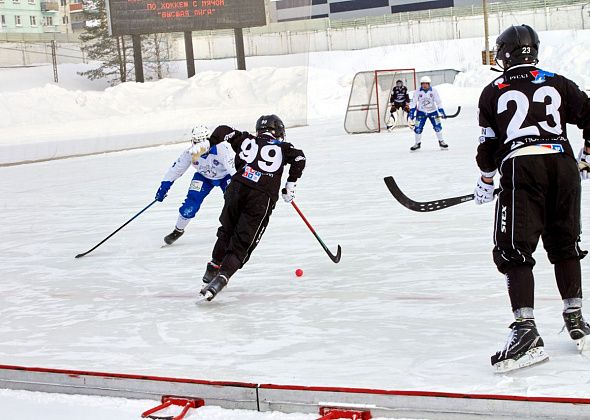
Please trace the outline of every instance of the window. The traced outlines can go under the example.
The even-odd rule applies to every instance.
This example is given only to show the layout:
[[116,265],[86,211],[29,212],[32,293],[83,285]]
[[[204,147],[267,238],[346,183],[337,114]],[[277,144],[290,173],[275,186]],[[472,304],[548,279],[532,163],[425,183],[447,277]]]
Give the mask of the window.
[[68,16],[63,16],[62,18],[62,22],[64,25],[68,24]]
[[1,26],[5,26],[6,24],[6,19],[5,15],[0,15],[0,24]]
[[53,17],[45,17],[45,25],[48,26],[53,26]]
[[65,7],[66,5],[66,0],[60,0],[60,2],[61,6]]
[[12,0],[13,4],[19,4],[20,2],[20,0]]
[[22,16],[16,15],[15,16],[15,25],[18,26],[22,26],[21,17]]
[[35,0],[28,0],[28,4],[33,5],[35,4]]
[[36,16],[30,16],[30,26],[35,27],[33,26],[37,26],[37,23]]

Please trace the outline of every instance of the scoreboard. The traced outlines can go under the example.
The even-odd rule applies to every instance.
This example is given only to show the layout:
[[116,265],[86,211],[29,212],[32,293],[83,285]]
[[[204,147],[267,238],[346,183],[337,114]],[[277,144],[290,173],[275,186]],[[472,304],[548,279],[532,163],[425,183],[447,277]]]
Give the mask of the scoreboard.
[[110,32],[113,36],[158,33],[241,28],[260,26],[266,26],[265,0],[107,0],[107,10],[109,17],[109,26]]

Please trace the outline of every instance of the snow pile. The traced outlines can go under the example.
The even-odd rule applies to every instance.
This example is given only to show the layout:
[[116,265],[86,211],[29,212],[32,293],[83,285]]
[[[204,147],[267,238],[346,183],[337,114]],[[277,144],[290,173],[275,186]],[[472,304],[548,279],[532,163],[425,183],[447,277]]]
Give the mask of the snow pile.
[[[87,69],[88,65],[64,65],[60,67],[60,84],[42,83],[49,81],[49,68],[0,69],[0,86],[7,86],[0,94],[0,164],[138,147],[183,141],[194,124],[203,123],[214,126],[225,122],[250,131],[253,123],[263,113],[277,113],[289,128],[316,120],[343,118],[353,77],[359,71],[376,69],[415,68],[419,71],[447,68],[461,70],[454,87],[480,88],[497,75],[480,64],[483,39],[472,39],[439,41],[408,45],[399,45],[354,51],[338,51],[271,57],[253,57],[248,59],[248,71],[233,71],[234,59],[198,62],[199,73],[187,81],[178,69],[183,67],[178,63],[172,66],[174,78],[140,84],[128,83],[104,89],[104,82],[88,81],[77,75],[77,71]],[[583,46],[590,44],[590,31],[560,31],[541,33],[542,47],[540,56],[542,67],[568,76],[585,88],[590,86],[590,57]],[[130,140],[121,138],[131,133],[137,134]],[[473,89],[469,97],[475,101],[477,95]]]

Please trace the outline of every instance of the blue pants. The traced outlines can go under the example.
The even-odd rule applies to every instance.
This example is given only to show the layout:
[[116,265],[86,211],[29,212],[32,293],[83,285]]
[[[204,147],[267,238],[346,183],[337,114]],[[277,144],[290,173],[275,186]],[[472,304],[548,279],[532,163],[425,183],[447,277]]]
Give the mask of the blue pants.
[[202,203],[206,197],[214,187],[219,186],[224,193],[232,177],[230,175],[218,180],[211,180],[196,172],[192,180],[185,200],[179,210],[181,216],[187,219],[192,219],[200,209]]
[[442,130],[442,126],[440,122],[440,117],[438,116],[438,112],[434,112],[426,114],[426,112],[418,111],[416,115],[416,123],[414,128],[415,134],[421,134],[427,119],[429,119],[433,126],[435,132],[439,132]]

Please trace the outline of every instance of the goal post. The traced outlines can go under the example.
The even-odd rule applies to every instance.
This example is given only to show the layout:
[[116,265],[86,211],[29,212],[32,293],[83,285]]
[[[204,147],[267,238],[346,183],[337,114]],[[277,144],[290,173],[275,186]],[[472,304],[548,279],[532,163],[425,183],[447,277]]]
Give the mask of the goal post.
[[[354,77],[349,98],[344,124],[345,131],[350,134],[361,133],[379,132],[385,128],[389,115],[389,102],[390,94],[397,80],[401,80],[407,88],[409,93],[416,89],[417,82],[415,69],[410,68],[406,69],[396,69],[376,70],[359,72]],[[407,122],[398,117],[397,126],[407,125]]]

